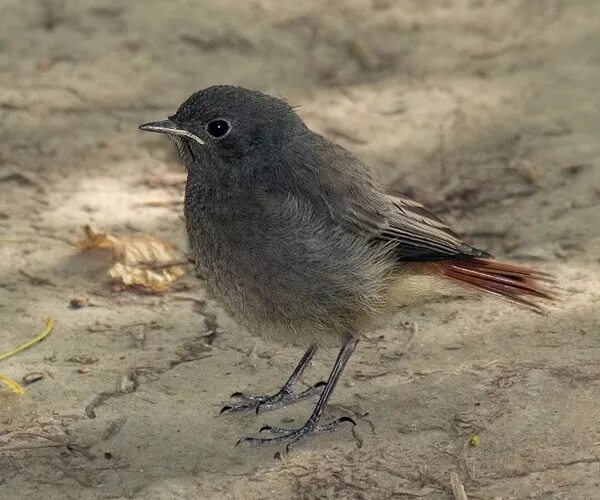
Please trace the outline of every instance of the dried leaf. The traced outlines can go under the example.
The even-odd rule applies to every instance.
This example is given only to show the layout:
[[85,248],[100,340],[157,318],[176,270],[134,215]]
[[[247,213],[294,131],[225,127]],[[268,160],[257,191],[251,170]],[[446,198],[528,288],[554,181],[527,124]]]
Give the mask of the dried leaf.
[[0,376],[0,382],[2,382],[13,392],[19,394],[23,394],[25,393],[25,389],[19,384],[13,380],[5,376],[1,375]]
[[108,249],[112,251],[114,264],[108,271],[109,277],[128,286],[139,287],[151,290],[155,292],[166,292],[175,281],[185,274],[185,267],[181,265],[182,257],[170,244],[151,235],[120,236],[104,232],[94,232],[90,226],[86,225],[84,231],[86,238],[78,242],[78,246],[82,251],[94,248]]

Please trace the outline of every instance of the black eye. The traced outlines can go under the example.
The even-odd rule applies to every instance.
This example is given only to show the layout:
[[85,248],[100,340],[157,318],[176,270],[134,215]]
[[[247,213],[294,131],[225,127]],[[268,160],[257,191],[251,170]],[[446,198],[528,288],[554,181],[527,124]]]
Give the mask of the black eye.
[[225,120],[221,119],[217,119],[208,123],[206,128],[208,133],[214,138],[221,138],[225,136],[230,130],[230,124]]

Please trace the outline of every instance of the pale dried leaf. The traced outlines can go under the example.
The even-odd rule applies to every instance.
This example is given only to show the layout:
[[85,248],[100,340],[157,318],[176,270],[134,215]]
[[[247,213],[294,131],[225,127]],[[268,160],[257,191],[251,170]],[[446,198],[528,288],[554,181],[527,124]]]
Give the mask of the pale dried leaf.
[[168,265],[172,262],[182,262],[182,256],[169,243],[150,235],[121,236],[105,232],[95,232],[89,226],[85,226],[84,231],[87,238],[78,242],[78,247],[83,250],[95,248],[111,249],[114,263],[108,272],[109,277],[128,286],[145,288],[157,292],[166,292],[174,282],[185,274],[185,266],[176,264]]
[[25,393],[25,389],[19,384],[10,378],[3,375],[0,375],[0,382],[1,382],[5,385],[13,392],[17,394],[23,394]]

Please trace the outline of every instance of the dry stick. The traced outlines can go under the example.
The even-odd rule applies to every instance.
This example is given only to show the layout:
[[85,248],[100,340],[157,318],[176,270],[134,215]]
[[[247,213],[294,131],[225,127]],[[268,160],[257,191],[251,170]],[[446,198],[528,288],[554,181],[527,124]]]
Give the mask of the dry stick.
[[0,448],[0,453],[6,452],[19,451],[36,449],[41,448],[45,448],[58,447],[67,446],[69,442],[54,442],[52,443],[36,445],[30,445],[10,447],[6,447]]
[[[0,361],[1,361],[17,354],[29,348],[35,344],[41,341],[49,335],[53,328],[54,324],[54,318],[48,317],[45,329],[38,335],[31,340],[24,343],[12,350],[6,353],[0,354]],[[13,380],[5,376],[0,374],[0,382],[2,382],[6,385],[14,392],[18,394],[24,394],[25,390],[22,386]]]
[[20,345],[14,349],[6,353],[0,354],[0,361],[1,361],[14,355],[31,347],[35,344],[41,341],[50,334],[54,326],[54,321],[52,317],[48,317],[47,320],[46,325],[43,331],[38,335],[32,339]]
[[456,500],[468,500],[465,490],[464,486],[455,472],[450,473],[450,483],[453,495]]

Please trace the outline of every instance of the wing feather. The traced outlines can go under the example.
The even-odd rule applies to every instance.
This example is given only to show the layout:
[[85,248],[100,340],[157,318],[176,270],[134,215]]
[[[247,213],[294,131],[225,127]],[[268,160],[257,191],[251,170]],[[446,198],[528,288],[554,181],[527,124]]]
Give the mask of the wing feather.
[[486,258],[490,255],[465,243],[450,227],[416,201],[389,193],[373,173],[350,152],[314,134],[315,148],[311,150],[316,155],[311,161],[303,162],[295,172],[298,176],[294,189],[296,193],[302,192],[315,209],[349,231],[366,238],[376,244],[384,244],[392,248],[398,261],[423,262],[472,257]]

